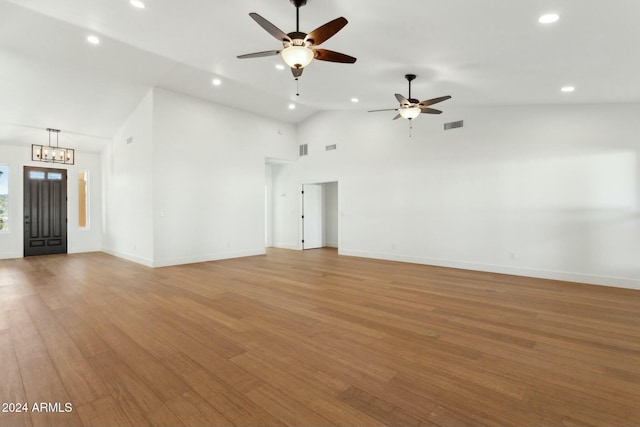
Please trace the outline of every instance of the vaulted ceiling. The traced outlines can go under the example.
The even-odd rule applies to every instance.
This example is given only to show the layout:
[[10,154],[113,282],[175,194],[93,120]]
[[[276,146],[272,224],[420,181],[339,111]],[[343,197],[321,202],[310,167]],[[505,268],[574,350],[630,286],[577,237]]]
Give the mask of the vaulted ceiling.
[[[290,71],[274,68],[283,61],[279,56],[239,60],[237,55],[282,47],[247,15],[255,11],[286,32],[295,30],[295,7],[287,0],[144,0],[145,9],[134,8],[127,0],[0,0],[0,143],[29,143],[46,139],[45,127],[60,128],[65,145],[91,151],[99,151],[153,85],[296,124],[319,110],[363,111],[397,106],[393,93],[407,94],[406,73],[419,75],[413,86],[413,97],[423,99],[452,94],[447,104],[461,106],[580,103],[617,103],[640,102],[640,55],[636,54],[640,39],[640,3],[636,0],[524,0],[444,0],[310,0],[300,11],[300,29],[307,32],[341,15],[350,23],[321,46],[359,58],[353,65],[314,61],[305,70],[299,82],[300,97]],[[540,25],[538,17],[553,12],[561,16],[556,24]],[[89,34],[101,38],[98,46],[86,42]],[[569,84],[577,89],[570,94],[559,89]],[[222,82],[218,87],[211,84],[215,77]]]

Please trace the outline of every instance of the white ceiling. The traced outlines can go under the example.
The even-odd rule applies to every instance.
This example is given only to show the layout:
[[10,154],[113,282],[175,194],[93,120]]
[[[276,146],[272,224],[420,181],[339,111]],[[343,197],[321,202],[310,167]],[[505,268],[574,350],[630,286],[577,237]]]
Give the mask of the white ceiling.
[[[397,107],[393,93],[408,94],[404,74],[415,73],[412,95],[420,100],[450,94],[453,98],[437,107],[446,110],[447,106],[537,104],[640,102],[639,0],[395,0],[310,0],[300,11],[300,30],[308,32],[341,15],[350,23],[321,47],[358,57],[354,65],[313,61],[300,80],[300,96],[296,97],[296,85],[289,70],[275,70],[279,57],[238,60],[236,55],[280,48],[280,44],[247,15],[255,11],[287,33],[295,30],[295,7],[287,0],[147,0],[144,11],[132,7],[127,0],[0,0],[0,143],[29,143],[46,141],[46,127],[61,128],[60,145],[99,152],[151,87],[158,86],[295,124],[319,110],[360,110]],[[559,22],[545,26],[537,22],[539,16],[550,11],[560,14]],[[85,40],[90,33],[101,37],[101,44],[95,47]],[[577,91],[568,95],[559,92],[563,85],[574,85]],[[220,77],[222,85],[214,88],[211,79]],[[290,102],[298,104],[295,110],[287,109]],[[361,101],[355,105],[350,100],[353,96]],[[381,120],[392,119],[379,112]]]

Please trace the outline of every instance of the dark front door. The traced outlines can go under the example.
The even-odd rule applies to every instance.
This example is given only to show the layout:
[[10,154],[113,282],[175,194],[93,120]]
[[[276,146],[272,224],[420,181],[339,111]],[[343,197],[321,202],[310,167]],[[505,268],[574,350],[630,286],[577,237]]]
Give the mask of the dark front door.
[[55,169],[32,167],[24,167],[24,256],[55,254],[67,253],[67,171],[62,169]]

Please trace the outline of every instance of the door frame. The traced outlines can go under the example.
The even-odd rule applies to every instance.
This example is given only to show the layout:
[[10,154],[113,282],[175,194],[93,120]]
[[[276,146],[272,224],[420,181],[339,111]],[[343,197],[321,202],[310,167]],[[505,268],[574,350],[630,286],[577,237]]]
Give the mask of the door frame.
[[[35,166],[23,166],[23,220],[23,257],[54,254],[64,254],[68,253],[68,170],[55,168]],[[41,171],[46,174],[51,173],[58,173],[62,174],[62,190],[61,207],[60,212],[62,216],[60,236],[59,240],[63,243],[59,246],[60,250],[47,250],[47,245],[42,246],[43,250],[30,250],[27,255],[28,250],[29,236],[32,219],[29,212],[30,202],[27,198],[30,196],[30,191],[27,187],[31,181],[29,176],[31,171]]]
[[[321,247],[333,247],[340,248],[340,181],[335,179],[334,181],[312,182],[308,182],[300,185],[300,199],[299,203],[300,215],[299,232],[301,237],[299,241],[300,246],[299,248],[303,250],[308,249],[316,249],[314,248],[305,248],[305,224],[304,201],[304,187],[308,185],[317,185],[321,187],[322,195],[320,202],[321,202],[322,220],[322,243]],[[327,208],[328,200],[326,196],[327,186],[331,184],[336,184],[336,201],[335,212],[336,242],[331,242],[327,241]],[[334,243],[336,247],[329,243]]]

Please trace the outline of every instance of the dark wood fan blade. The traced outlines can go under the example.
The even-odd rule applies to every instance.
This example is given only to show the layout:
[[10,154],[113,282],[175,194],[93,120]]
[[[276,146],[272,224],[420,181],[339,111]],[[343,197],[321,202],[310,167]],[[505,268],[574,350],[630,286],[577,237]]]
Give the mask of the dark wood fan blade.
[[296,79],[300,77],[302,75],[304,68],[299,68],[291,67],[291,70],[293,75]]
[[451,96],[444,96],[436,98],[435,98],[428,100],[423,101],[418,104],[422,107],[425,107],[431,105],[447,100],[451,98]]
[[403,96],[400,94],[395,94],[396,99],[397,99],[401,106],[404,105],[409,105],[411,104],[408,99]]
[[348,55],[324,49],[314,49],[315,59],[326,61],[344,63],[355,63],[357,59]]
[[392,111],[398,111],[398,108],[393,108],[391,109],[384,109],[372,110],[367,111],[369,112],[375,112]]
[[319,27],[308,34],[305,39],[310,42],[311,42],[313,46],[317,46],[324,42],[333,36],[345,26],[349,22],[343,17],[339,17]]
[[435,109],[432,108],[422,107],[421,110],[422,113],[431,114],[441,114],[442,112],[442,111]]
[[392,119],[395,120],[396,120],[402,117],[399,113]]
[[291,41],[290,37],[285,33],[273,24],[258,14],[256,13],[250,13],[249,15],[264,29],[269,33],[275,38],[280,41]]
[[247,54],[237,56],[237,58],[241,59],[254,58],[270,56],[278,55],[281,51],[273,50],[271,51],[266,51]]

